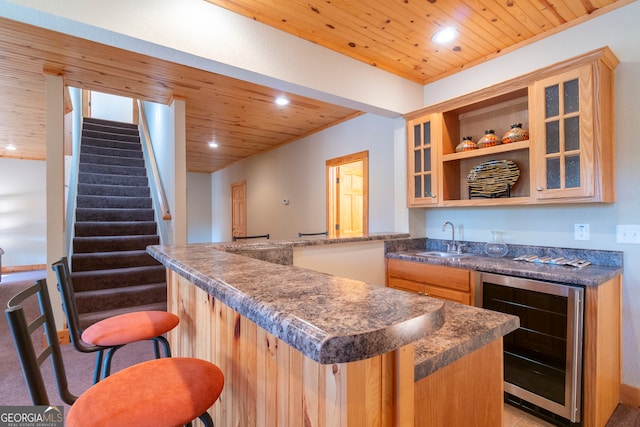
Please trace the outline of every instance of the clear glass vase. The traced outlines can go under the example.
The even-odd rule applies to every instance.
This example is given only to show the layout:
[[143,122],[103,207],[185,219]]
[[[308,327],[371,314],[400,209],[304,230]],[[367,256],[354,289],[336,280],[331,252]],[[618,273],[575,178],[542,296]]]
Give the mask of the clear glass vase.
[[491,231],[492,237],[490,241],[486,243],[485,248],[485,253],[490,256],[495,258],[499,258],[504,256],[507,254],[508,250],[507,244],[504,242],[503,235],[502,231]]

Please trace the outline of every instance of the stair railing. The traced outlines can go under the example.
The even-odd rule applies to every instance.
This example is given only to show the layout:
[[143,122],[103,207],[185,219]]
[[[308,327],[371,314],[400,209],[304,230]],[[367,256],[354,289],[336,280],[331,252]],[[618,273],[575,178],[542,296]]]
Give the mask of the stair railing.
[[[162,220],[171,220],[172,218],[163,184],[161,180],[154,152],[144,108],[144,104],[138,98],[139,114],[139,125],[143,148],[145,156],[145,162],[149,171],[151,171],[150,184],[154,191],[155,196],[153,198],[160,210]],[[166,239],[161,239],[166,242]]]

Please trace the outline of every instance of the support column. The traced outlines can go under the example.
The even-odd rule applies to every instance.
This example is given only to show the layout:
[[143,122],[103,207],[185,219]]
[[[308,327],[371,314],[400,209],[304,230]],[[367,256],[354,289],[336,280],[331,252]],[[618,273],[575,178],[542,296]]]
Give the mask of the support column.
[[174,233],[174,244],[187,244],[187,224],[186,171],[186,102],[184,98],[172,97],[171,107],[174,115],[174,163],[175,205],[173,209]]
[[61,328],[65,324],[63,312],[61,306],[61,299],[56,287],[57,279],[50,266],[64,255],[64,233],[65,225],[64,202],[64,80],[60,72],[45,69],[45,94],[46,155],[46,275],[57,327]]

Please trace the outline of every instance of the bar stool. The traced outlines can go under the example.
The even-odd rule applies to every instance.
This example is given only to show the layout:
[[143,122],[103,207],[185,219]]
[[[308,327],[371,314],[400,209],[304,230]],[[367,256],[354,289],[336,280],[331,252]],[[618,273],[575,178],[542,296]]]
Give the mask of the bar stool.
[[160,358],[159,343],[163,346],[166,358],[171,356],[169,343],[162,335],[176,327],[180,320],[175,314],[162,311],[139,311],[114,316],[95,323],[84,330],[81,329],[75,300],[73,286],[67,258],[63,257],[52,265],[52,269],[56,272],[58,283],[58,289],[61,294],[71,341],[75,349],[84,353],[90,353],[97,352],[94,376],[94,384],[110,375],[111,363],[114,353],[123,346],[132,343],[145,340],[153,340],[155,359]]
[[[5,313],[33,404],[50,406],[40,367],[45,360],[51,357],[58,390],[63,401],[72,406],[67,416],[65,426],[172,426],[189,424],[198,417],[207,426],[213,426],[212,419],[206,411],[217,401],[224,387],[224,375],[215,364],[195,358],[164,358],[152,360],[123,369],[94,385],[78,397],[70,392],[53,316],[46,280],[42,279],[10,299]],[[39,299],[40,313],[31,323],[27,323],[22,303],[35,295]],[[41,341],[40,335],[32,336],[33,332],[43,330],[46,338],[45,348],[40,354],[36,353],[33,339]]]

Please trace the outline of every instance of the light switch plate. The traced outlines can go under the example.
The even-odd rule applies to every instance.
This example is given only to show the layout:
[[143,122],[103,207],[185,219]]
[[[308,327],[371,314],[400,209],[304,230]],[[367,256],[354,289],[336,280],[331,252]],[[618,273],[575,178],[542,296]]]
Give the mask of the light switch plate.
[[574,224],[574,236],[575,240],[588,240],[590,239],[589,234],[589,224]]
[[640,225],[616,225],[616,242],[619,243],[640,244]]

